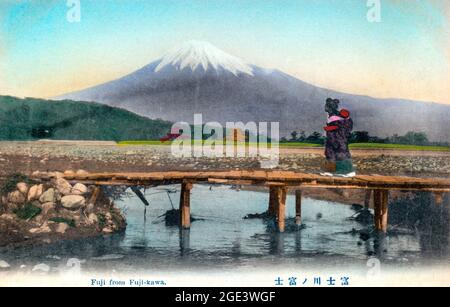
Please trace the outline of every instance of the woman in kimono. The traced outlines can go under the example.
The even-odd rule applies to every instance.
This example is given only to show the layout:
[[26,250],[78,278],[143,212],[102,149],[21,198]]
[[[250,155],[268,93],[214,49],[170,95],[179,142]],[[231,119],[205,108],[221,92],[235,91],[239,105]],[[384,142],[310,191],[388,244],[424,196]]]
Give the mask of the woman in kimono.
[[325,168],[326,172],[324,175],[332,176],[334,172],[337,175],[348,177],[352,177],[356,175],[353,168],[350,151],[348,145],[351,135],[353,127],[353,122],[350,116],[350,112],[345,109],[339,110],[340,100],[328,98],[325,106],[325,110],[328,114],[327,125],[324,129],[326,131],[325,154],[326,159]]

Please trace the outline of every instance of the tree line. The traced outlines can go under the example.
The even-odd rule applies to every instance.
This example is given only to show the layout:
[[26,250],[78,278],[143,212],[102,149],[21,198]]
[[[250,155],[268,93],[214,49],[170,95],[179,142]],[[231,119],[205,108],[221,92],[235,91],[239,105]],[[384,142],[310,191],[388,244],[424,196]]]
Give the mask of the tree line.
[[[393,144],[416,145],[439,145],[448,146],[450,143],[440,142],[433,142],[428,139],[426,133],[422,132],[416,132],[412,131],[408,132],[404,135],[395,134],[391,136],[384,138],[370,135],[368,131],[354,131],[350,139],[350,143],[376,143]],[[304,131],[299,132],[295,131],[291,131],[290,137],[285,137],[281,138],[281,142],[287,143],[292,142],[308,143],[324,145],[326,137],[321,133],[316,131],[308,134]]]

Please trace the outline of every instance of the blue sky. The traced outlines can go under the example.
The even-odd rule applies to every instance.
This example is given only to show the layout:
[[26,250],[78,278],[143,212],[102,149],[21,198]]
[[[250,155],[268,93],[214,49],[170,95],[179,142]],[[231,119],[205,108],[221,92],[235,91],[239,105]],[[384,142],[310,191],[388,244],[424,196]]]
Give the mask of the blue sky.
[[205,40],[230,53],[256,65],[279,69],[303,80],[321,86],[353,93],[382,97],[394,97],[450,103],[449,2],[444,0],[417,1],[381,0],[381,23],[367,22],[367,0],[152,0],[81,0],[81,22],[69,23],[66,17],[69,8],[64,0],[32,1],[3,0],[0,7],[0,94],[47,97],[83,88],[119,77],[143,66],[156,59],[169,49],[187,40]]

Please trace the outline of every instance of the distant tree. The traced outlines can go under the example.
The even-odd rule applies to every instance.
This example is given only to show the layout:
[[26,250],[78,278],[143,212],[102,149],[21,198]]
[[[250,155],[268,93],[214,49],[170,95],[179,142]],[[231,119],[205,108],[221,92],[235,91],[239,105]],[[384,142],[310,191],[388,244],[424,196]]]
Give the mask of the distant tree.
[[296,131],[292,131],[291,134],[291,141],[297,141],[298,132]]
[[405,143],[415,145],[425,145],[429,143],[428,138],[426,134],[422,132],[414,132],[410,131],[403,137]]
[[300,133],[300,134],[297,139],[299,142],[303,142],[305,141],[307,137],[305,131],[302,130]]
[[282,137],[281,140],[281,142],[287,142],[287,138],[286,137]]
[[396,134],[386,139],[390,143],[396,144],[417,145],[426,145],[430,144],[430,143],[426,134],[422,132],[417,132],[409,131],[411,132],[407,132],[404,136],[400,136]]
[[369,142],[370,138],[369,132],[365,131],[354,131],[350,140],[351,143],[365,143]]
[[306,141],[310,143],[321,144],[325,143],[324,142],[324,139],[321,133],[314,131],[316,132],[314,132],[306,138]]

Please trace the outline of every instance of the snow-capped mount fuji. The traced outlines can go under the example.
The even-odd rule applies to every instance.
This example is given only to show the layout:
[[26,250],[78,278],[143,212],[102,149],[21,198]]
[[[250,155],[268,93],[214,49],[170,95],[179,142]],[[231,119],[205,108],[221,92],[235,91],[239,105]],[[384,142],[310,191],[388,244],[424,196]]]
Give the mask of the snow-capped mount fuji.
[[355,129],[369,131],[371,135],[384,136],[396,134],[402,135],[409,131],[425,131],[431,140],[450,141],[450,106],[438,104],[396,99],[379,99],[342,93],[317,87],[297,79],[278,70],[269,70],[252,65],[205,42],[191,41],[169,52],[161,58],[134,72],[119,79],[77,92],[71,93],[55,98],[59,100],[67,99],[98,102],[125,109],[152,118],[159,118],[175,122],[182,121],[193,122],[194,114],[201,113],[204,121],[214,121],[224,124],[229,121],[280,122],[280,135],[288,135],[293,130],[310,132],[321,131],[325,120],[324,103],[327,97],[341,98],[342,106],[351,110],[355,125]]
[[193,72],[200,70],[204,72],[210,71],[212,70],[217,73],[224,72],[229,72],[236,76],[241,73],[253,75],[253,68],[242,60],[226,53],[207,42],[195,41],[189,41],[180,47],[175,49],[163,56],[155,70],[156,73],[162,71],[166,68],[173,69],[180,71],[185,69],[189,69]]

